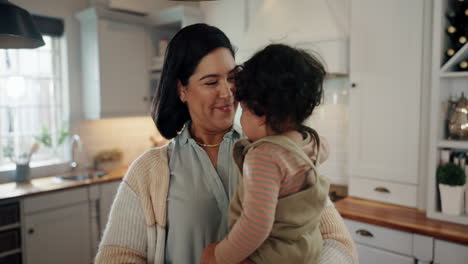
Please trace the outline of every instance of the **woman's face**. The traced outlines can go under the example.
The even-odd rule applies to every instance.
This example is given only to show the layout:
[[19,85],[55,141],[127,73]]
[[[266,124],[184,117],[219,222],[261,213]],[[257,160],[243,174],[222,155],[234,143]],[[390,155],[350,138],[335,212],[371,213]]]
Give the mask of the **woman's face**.
[[235,60],[228,48],[217,48],[202,58],[191,77],[189,78],[187,86],[184,86],[179,83],[178,88],[180,97],[182,101],[186,102],[192,121],[192,127],[201,128],[204,130],[214,132],[226,130],[232,126],[237,104],[234,99],[233,94],[235,88],[234,83]]

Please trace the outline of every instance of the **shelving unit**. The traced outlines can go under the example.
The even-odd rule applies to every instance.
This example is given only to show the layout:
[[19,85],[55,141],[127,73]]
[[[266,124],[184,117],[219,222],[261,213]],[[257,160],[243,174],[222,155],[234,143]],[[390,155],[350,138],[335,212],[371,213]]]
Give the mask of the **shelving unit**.
[[430,122],[430,151],[429,156],[427,182],[427,216],[431,218],[468,225],[468,213],[458,216],[442,214],[440,206],[440,199],[436,179],[436,170],[439,163],[439,150],[448,148],[458,151],[464,151],[468,152],[468,141],[458,140],[449,140],[445,131],[446,119],[445,106],[449,100],[457,100],[460,96],[462,92],[468,97],[468,72],[456,72],[456,65],[462,60],[468,58],[468,44],[466,44],[460,49],[447,62],[443,63],[448,40],[446,36],[445,31],[449,24],[445,17],[446,12],[450,1],[434,1],[433,32],[433,47],[431,103]]
[[0,204],[0,263],[5,263],[18,264],[22,262],[21,234],[20,213],[20,205],[18,201],[14,201]]

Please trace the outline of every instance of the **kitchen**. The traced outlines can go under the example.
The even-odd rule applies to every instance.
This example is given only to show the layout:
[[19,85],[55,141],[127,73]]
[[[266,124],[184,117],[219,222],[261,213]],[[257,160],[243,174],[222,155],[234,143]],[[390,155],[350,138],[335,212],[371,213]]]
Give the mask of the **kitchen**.
[[336,0],[322,1],[240,0],[196,1],[140,0],[136,1],[112,0],[48,0],[34,1],[16,0],[10,2],[49,22],[49,26],[40,26],[46,45],[37,49],[0,49],[0,177],[0,263],[91,263],[106,223],[112,201],[121,180],[131,162],[150,147],[165,145],[166,141],[156,130],[149,114],[155,85],[160,77],[165,47],[172,36],[182,27],[199,22],[211,24],[223,30],[237,48],[236,59],[240,64],[269,42],[281,42],[319,52],[327,66],[323,103],[307,122],[329,141],[332,154],[320,171],[332,181],[331,197],[343,198],[335,204],[345,221],[358,248],[360,263],[468,263],[468,200],[466,180],[459,184],[453,184],[454,173],[449,174],[446,184],[457,185],[447,193],[455,195],[444,199],[442,169],[448,164],[460,165],[449,169],[459,172],[468,149],[465,132],[455,123],[466,122],[466,109],[462,93],[468,94],[467,75],[462,66],[468,58],[468,45],[448,33],[450,25],[462,32],[464,23],[452,18],[450,11],[467,8],[466,1],[452,0]]

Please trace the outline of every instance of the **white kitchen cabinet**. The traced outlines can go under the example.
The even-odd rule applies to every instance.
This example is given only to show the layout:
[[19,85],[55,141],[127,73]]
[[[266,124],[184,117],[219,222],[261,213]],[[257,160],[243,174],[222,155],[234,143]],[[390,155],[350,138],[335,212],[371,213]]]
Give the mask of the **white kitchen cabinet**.
[[89,204],[90,218],[90,228],[91,232],[90,241],[91,255],[95,256],[97,252],[99,244],[107,222],[110,209],[119,186],[122,181],[115,181],[92,185],[88,187]]
[[463,245],[449,242],[440,240],[435,240],[434,251],[434,264],[468,264],[468,246]]
[[359,256],[360,264],[377,264],[375,263],[382,264],[413,264],[415,263],[413,258],[396,254],[394,253],[378,249],[368,246],[357,244],[357,248]]
[[84,115],[88,119],[96,119],[112,117],[122,117],[147,115],[150,111],[150,101],[149,97],[150,89],[149,62],[150,64],[151,43],[147,27],[146,20],[131,15],[95,8],[91,8],[77,14],[81,27],[83,90],[82,98]]
[[[67,190],[51,194],[47,194],[24,199],[24,214],[22,230],[23,237],[24,259],[26,264],[41,264],[45,263],[49,264],[62,263],[77,264],[90,263],[91,259],[89,243],[90,241],[89,211],[86,188],[71,190]],[[41,204],[44,205],[38,209],[32,206]]]
[[100,212],[99,211],[100,218],[99,216],[100,222],[100,228],[101,232],[104,232],[105,227],[107,223],[110,210],[116,194],[117,194],[118,188],[121,182],[117,181],[118,182],[113,182],[102,184],[100,186],[100,200],[99,204]]
[[359,258],[361,264],[390,263],[399,263],[404,264],[409,263],[413,264],[416,263],[420,264],[432,262],[433,258],[434,238],[412,233],[406,232],[348,219],[344,219],[345,223],[355,242],[358,250]]
[[403,232],[361,222],[346,219],[346,224],[355,242],[360,244],[382,249],[385,250],[394,252],[403,255],[412,256],[413,238],[413,233]]
[[[421,98],[423,78],[423,44],[425,0],[396,0],[392,1],[380,0],[353,0],[351,6],[350,72],[350,138],[349,155],[350,195],[369,199],[373,199],[412,207],[416,207],[420,152]],[[399,184],[411,187],[410,199],[399,199]],[[377,182],[366,187],[371,189],[363,191],[363,186],[358,183],[361,178]],[[379,186],[379,182],[397,184],[393,186]],[[377,195],[361,195],[369,192]]]

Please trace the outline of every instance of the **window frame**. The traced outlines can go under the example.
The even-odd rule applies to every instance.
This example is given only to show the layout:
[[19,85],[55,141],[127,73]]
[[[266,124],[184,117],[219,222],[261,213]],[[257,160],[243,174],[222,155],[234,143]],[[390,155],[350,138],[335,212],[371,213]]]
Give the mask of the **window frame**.
[[[53,57],[52,66],[52,74],[51,81],[53,82],[54,90],[61,95],[51,104],[47,106],[52,112],[53,107],[60,109],[49,115],[49,119],[53,120],[49,129],[52,137],[52,142],[56,142],[60,127],[60,123],[56,117],[60,115],[59,120],[63,120],[66,124],[66,129],[70,132],[70,112],[69,99],[70,87],[68,81],[68,75],[66,41],[65,35],[57,36],[43,35],[46,39],[48,36],[51,40],[51,52]],[[49,176],[58,172],[65,172],[68,168],[69,159],[70,157],[67,139],[62,145],[49,149],[54,153],[59,152],[59,157],[52,157],[46,160],[34,160],[34,155],[30,162],[31,172],[31,178]],[[15,177],[16,164],[12,162],[3,162],[3,160],[9,158],[3,157],[2,149],[4,145],[1,141],[0,156],[0,182],[6,182],[13,181]],[[32,79],[39,80],[39,75]],[[46,148],[41,145],[40,148]],[[39,103],[36,107],[40,107]],[[1,131],[0,136],[2,136]]]

